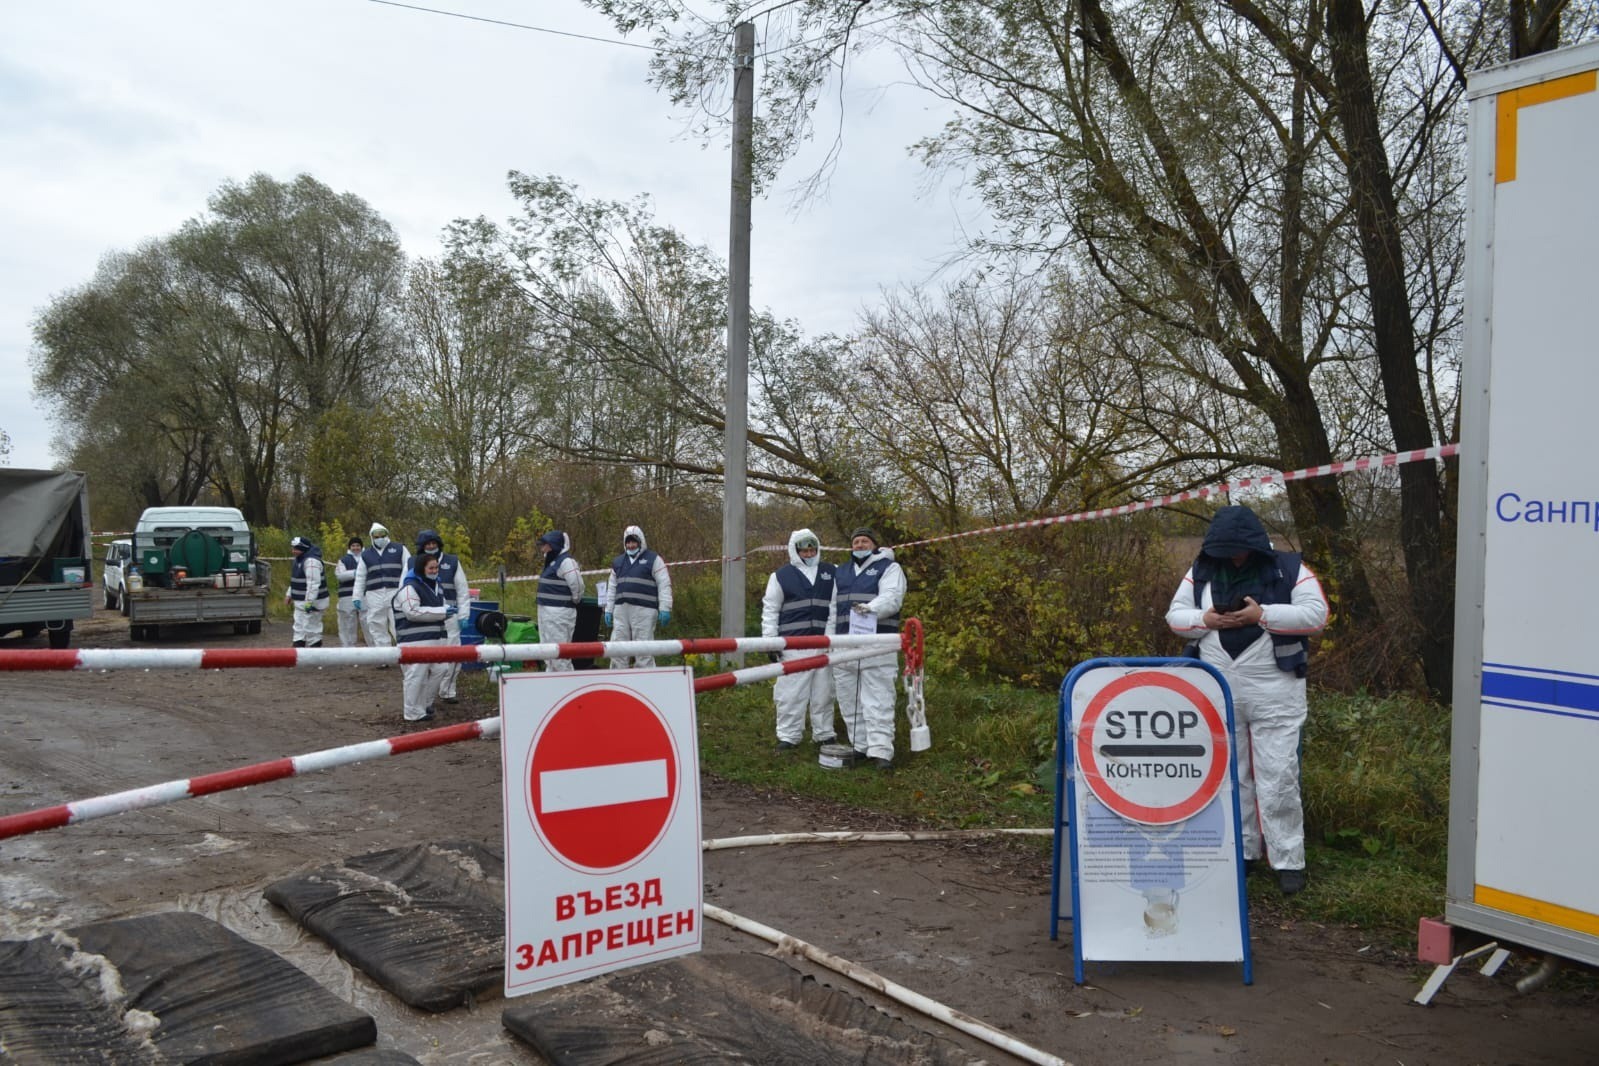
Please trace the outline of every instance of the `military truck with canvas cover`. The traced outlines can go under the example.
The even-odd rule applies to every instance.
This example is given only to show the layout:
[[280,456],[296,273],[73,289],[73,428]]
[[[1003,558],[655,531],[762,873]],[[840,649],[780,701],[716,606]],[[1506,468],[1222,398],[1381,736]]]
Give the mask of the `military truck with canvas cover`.
[[259,633],[266,613],[271,564],[258,559],[254,535],[238,509],[226,507],[163,507],[147,509],[138,520],[133,535],[133,562],[138,572],[129,576],[125,592],[132,639],[155,640],[161,626],[208,623],[232,623],[235,633]]
[[19,632],[27,639],[46,632],[50,648],[68,648],[75,619],[88,618],[93,613],[87,478],[83,473],[0,468],[0,636]]

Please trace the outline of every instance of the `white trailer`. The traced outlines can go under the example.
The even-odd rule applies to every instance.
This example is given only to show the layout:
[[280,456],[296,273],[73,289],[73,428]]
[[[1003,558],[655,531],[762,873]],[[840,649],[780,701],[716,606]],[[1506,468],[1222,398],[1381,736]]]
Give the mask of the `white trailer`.
[[1589,454],[1599,407],[1599,41],[1480,71],[1469,80],[1469,212],[1467,228],[1467,327],[1463,377],[1452,760],[1446,919],[1452,925],[1589,964],[1599,964],[1599,627],[1599,471]]

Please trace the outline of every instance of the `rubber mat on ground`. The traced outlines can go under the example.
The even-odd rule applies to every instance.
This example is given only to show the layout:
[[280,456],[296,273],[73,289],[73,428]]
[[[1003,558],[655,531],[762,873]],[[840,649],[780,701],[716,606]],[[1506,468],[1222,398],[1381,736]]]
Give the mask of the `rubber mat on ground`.
[[903,1021],[853,995],[810,977],[777,957],[755,953],[701,955],[617,973],[527,997],[502,1011],[503,1025],[549,1061],[569,1066],[659,1066],[735,1062],[827,1066],[838,1063],[948,1065],[974,1061],[956,1042]]
[[501,852],[471,841],[444,841],[361,855],[271,884],[264,895],[351,963],[408,1004],[437,1013],[461,1004],[472,997],[499,993],[503,986],[504,890]]
[[289,962],[205,917],[187,912],[166,913],[94,923],[29,940],[0,942],[0,1059],[8,1063],[247,1064],[258,1066],[295,1063],[373,1044],[376,1034],[374,1019],[334,996]]

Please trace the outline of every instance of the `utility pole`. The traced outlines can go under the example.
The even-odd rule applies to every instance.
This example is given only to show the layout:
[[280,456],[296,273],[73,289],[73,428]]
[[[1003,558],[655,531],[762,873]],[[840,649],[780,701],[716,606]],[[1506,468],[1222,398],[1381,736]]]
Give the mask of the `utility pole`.
[[750,21],[735,26],[729,273],[729,301],[727,347],[727,368],[721,628],[722,637],[744,637],[745,588],[748,354],[749,334],[754,71],[754,26]]

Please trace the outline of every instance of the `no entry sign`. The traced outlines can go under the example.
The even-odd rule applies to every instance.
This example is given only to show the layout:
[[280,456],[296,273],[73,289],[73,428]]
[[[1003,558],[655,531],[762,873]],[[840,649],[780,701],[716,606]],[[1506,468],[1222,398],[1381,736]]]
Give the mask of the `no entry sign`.
[[670,958],[700,949],[702,896],[699,790],[692,676],[686,668],[510,675],[501,686],[506,853],[507,996],[523,994],[646,961]]
[[1171,673],[1145,669],[1115,678],[1093,695],[1081,717],[1076,738],[1076,761],[1081,778],[1105,807],[1127,819],[1149,825],[1168,825],[1192,817],[1211,801],[1225,781],[1229,756],[1227,727],[1213,698],[1203,694],[1193,682]]
[[533,826],[554,857],[582,871],[623,870],[648,854],[669,823],[680,791],[675,739],[660,712],[627,689],[601,686],[581,689],[562,702],[549,714],[534,741],[526,794]]

